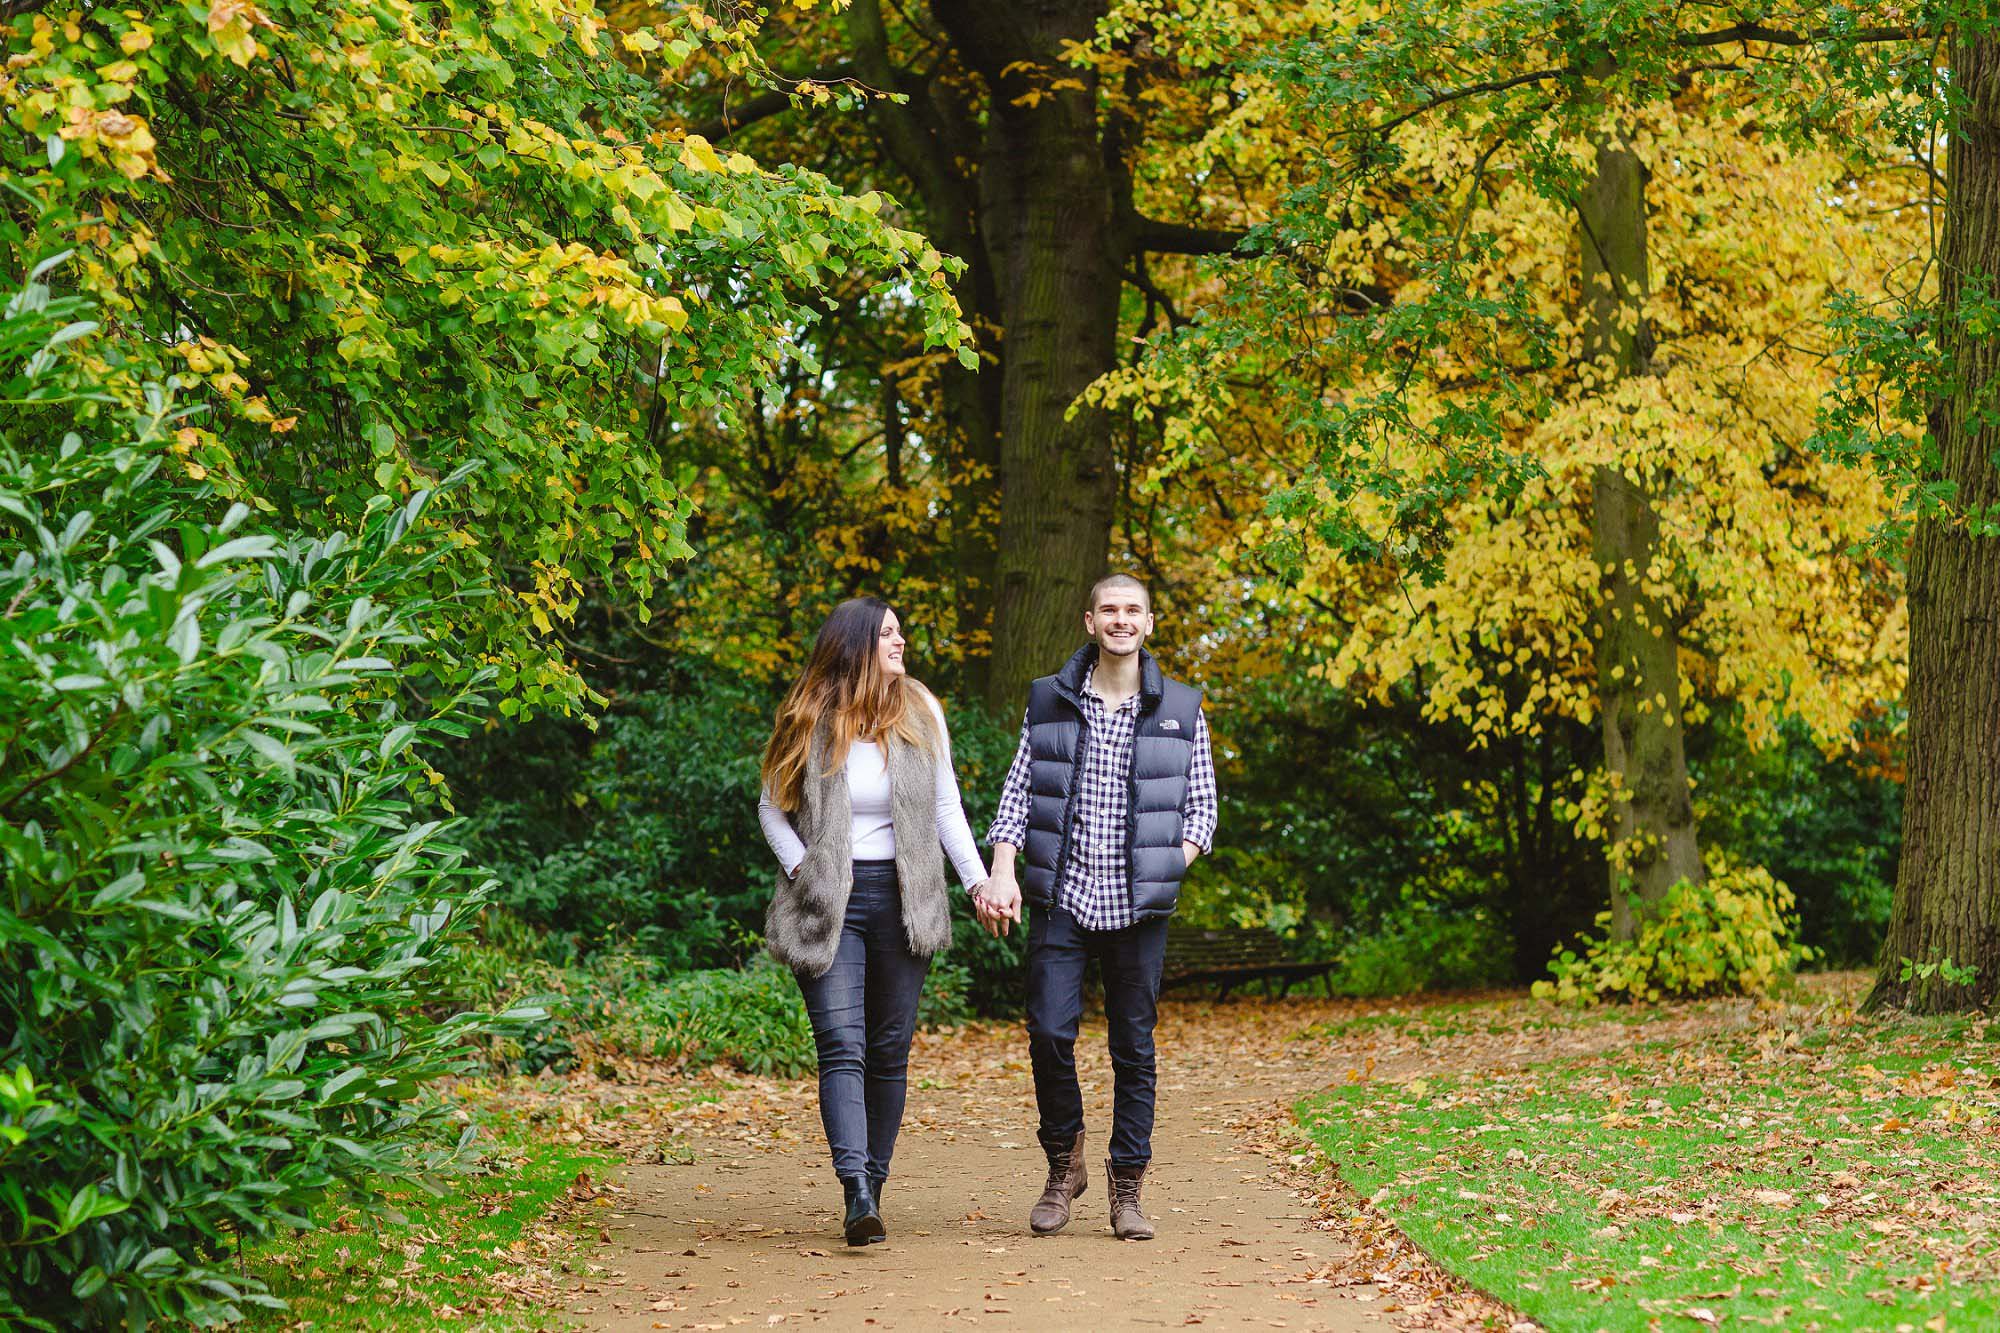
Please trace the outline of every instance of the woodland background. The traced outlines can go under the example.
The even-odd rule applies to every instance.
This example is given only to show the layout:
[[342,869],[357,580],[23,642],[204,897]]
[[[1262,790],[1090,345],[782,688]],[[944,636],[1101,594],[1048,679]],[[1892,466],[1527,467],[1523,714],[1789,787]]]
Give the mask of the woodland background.
[[[1152,585],[1160,660],[1207,691],[1225,798],[1220,843],[1187,886],[1187,921],[1272,927],[1356,995],[1538,982],[1567,1000],[1771,990],[1801,966],[1877,966],[1879,1003],[1984,1007],[2000,985],[1993,711],[2000,698],[1991,373],[2000,226],[2000,52],[1979,13],[1942,4],[1730,10],[1649,0],[1425,6],[1100,0],[672,6],[566,0],[200,0],[131,9],[7,0],[0,484],[0,839],[9,875],[0,915],[0,1238],[21,1258],[0,1316],[224,1316],[260,1299],[213,1264],[234,1240],[301,1222],[317,1199],[443,1168],[471,1147],[423,1085],[484,1062],[561,1070],[606,1049],[809,1061],[788,977],[754,965],[771,867],[754,820],[757,757],[776,701],[836,600],[875,591],[898,607],[916,673],[946,699],[969,812],[983,829],[1013,745],[1026,684],[1075,647],[1083,591],[1109,568]],[[965,915],[927,1001],[931,1022],[1014,1010],[1018,941],[987,940]]]

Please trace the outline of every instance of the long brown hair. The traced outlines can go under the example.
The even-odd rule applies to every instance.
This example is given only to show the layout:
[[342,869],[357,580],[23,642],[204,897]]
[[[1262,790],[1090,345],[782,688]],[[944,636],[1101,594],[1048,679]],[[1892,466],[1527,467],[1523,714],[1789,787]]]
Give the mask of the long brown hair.
[[907,676],[891,676],[881,669],[878,653],[880,632],[891,606],[880,598],[863,596],[840,602],[819,630],[808,664],[781,704],[762,762],[763,786],[780,809],[791,812],[799,807],[812,740],[823,720],[829,724],[829,743],[825,761],[829,772],[843,765],[856,739],[911,745],[929,752],[936,743],[935,729],[925,688]]

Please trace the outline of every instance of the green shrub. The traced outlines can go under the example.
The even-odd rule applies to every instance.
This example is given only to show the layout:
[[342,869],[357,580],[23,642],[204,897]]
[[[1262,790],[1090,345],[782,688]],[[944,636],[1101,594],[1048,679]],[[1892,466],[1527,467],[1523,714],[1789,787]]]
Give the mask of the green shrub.
[[569,1004],[567,975],[562,968],[536,955],[537,933],[490,901],[479,911],[473,936],[462,942],[435,1000],[443,1012],[473,1011],[495,1013],[527,1009],[544,1014],[543,1019],[484,1036],[478,1042],[481,1061],[490,1069],[536,1073],[546,1070],[562,1074],[573,1067],[575,1052],[568,1027],[558,1015]]
[[[721,1063],[758,1075],[802,1077],[816,1070],[816,1050],[810,1023],[795,977],[786,969],[763,957],[746,969],[714,969],[671,974],[655,960],[620,952],[599,954],[583,966],[562,973],[556,1005],[560,1036],[540,1032],[527,1045],[529,1068],[552,1052],[591,1047],[695,1066]],[[919,1004],[918,1021],[920,1027],[954,1026],[969,1019],[965,969],[939,958],[933,965]]]
[[1482,908],[1452,909],[1427,900],[1411,900],[1372,930],[1354,935],[1340,948],[1332,986],[1343,995],[1370,997],[1409,994],[1424,991],[1461,990],[1504,984],[1512,978],[1512,942],[1503,927]]
[[[1794,893],[1800,942],[1815,951],[1815,963],[1846,967],[1873,967],[1888,925],[1901,843],[1902,783],[1889,773],[1868,770],[1869,749],[1828,758],[1799,726],[1785,728],[1777,745],[1751,751],[1739,727],[1720,722],[1711,729],[1711,751],[1692,762],[1702,840],[1738,863],[1764,865]],[[1876,724],[1883,733],[1891,730],[1894,714]],[[1875,756],[1875,763],[1894,763],[1894,752]]]
[[951,952],[933,959],[919,1002],[917,1018],[918,1026],[925,1029],[961,1026],[975,1017],[972,995],[972,973],[964,963],[954,960]]
[[260,528],[244,506],[222,507],[168,460],[177,417],[163,388],[128,384],[101,363],[73,356],[89,322],[36,281],[7,305],[0,327],[0,398],[13,404],[0,446],[0,525],[9,554],[0,581],[0,1030],[0,1324],[45,1328],[226,1320],[270,1298],[217,1260],[244,1237],[307,1224],[308,1209],[333,1191],[365,1193],[448,1166],[467,1147],[422,1085],[464,1066],[465,1043],[483,1024],[430,1008],[482,883],[408,794],[428,787],[415,746],[460,732],[477,699],[456,692],[411,715],[396,703],[403,662],[437,651],[414,631],[437,549],[414,539],[428,496],[373,506],[361,531],[306,542]]
[[1282,935],[1313,937],[1311,930],[1300,931],[1306,919],[1306,892],[1293,861],[1259,848],[1235,846],[1225,842],[1191,866],[1180,896],[1177,920],[1186,924],[1211,928],[1264,926]]
[[646,983],[643,972],[605,978],[592,988],[580,1011],[590,1017],[591,1036],[612,1048],[691,1065],[726,1063],[751,1073],[797,1078],[817,1066],[813,1034],[797,984],[789,971],[766,960],[745,969],[711,969],[672,976],[659,983]]
[[[1576,1004],[1593,1004],[1604,999],[1644,1000],[1732,993],[1762,996],[1787,980],[1811,951],[1794,942],[1793,898],[1790,890],[1761,867],[1731,867],[1718,859],[1705,883],[1678,882],[1643,919],[1636,938],[1621,943],[1607,937],[1588,942],[1583,955],[1561,948],[1550,965],[1551,978],[1534,983],[1535,996]],[[1597,918],[1600,931],[1610,926],[1608,911]]]
[[502,880],[497,899],[525,922],[553,933],[554,950],[584,953],[609,946],[652,956],[673,970],[738,965],[752,957],[773,882],[771,858],[756,820],[759,754],[776,702],[746,681],[707,673],[674,686],[626,693],[602,717],[594,734],[581,724],[550,718],[486,738],[450,765],[472,827],[471,846]]

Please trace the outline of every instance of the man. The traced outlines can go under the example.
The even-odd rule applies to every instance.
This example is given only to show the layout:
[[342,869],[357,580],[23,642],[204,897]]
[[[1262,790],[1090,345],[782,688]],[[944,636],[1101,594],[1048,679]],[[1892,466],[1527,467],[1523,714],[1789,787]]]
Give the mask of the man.
[[1114,1114],[1106,1169],[1114,1233],[1121,1239],[1150,1240],[1156,1232],[1141,1210],[1140,1188],[1150,1159],[1155,1100],[1154,1028],[1168,922],[1186,869],[1211,843],[1218,810],[1213,760],[1199,691],[1165,677],[1143,646],[1154,625],[1147,588],[1129,575],[1112,575],[1093,587],[1083,626],[1091,639],[1059,673],[1033,681],[1018,748],[987,840],[994,850],[994,869],[974,903],[987,929],[1003,934],[1029,903],[1027,1013],[1042,1144],[1050,1164],[1047,1186],[1029,1215],[1032,1232],[1042,1236],[1062,1230],[1087,1183],[1083,1108],[1074,1062],[1086,961],[1100,963],[1114,1080]]

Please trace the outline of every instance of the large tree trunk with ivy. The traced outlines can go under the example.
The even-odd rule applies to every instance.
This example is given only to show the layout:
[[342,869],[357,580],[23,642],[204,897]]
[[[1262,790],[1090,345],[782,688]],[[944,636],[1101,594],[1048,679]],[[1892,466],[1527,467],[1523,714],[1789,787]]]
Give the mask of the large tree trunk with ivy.
[[1108,560],[1116,483],[1109,423],[1102,412],[1071,408],[1087,385],[1114,367],[1119,301],[1127,255],[1098,117],[1096,75],[1064,64],[1065,45],[1090,41],[1105,8],[1101,0],[1054,0],[1001,6],[936,0],[932,10],[988,91],[985,133],[978,154],[979,229],[984,261],[993,275],[1000,337],[1000,500],[988,702],[1001,711],[1020,707],[1028,680],[1056,669],[1080,641],[1083,601]]
[[1949,513],[1919,518],[1909,565],[1910,656],[1907,781],[1899,878],[1871,1005],[1892,1004],[1928,1012],[1986,1007],[2000,991],[2000,541],[1974,531],[2000,502],[1999,431],[1993,421],[2000,384],[2000,348],[1987,319],[1966,317],[2000,296],[2000,36],[1960,35],[1952,51],[1953,85],[1965,102],[1949,139],[1946,213],[1939,257],[1941,349],[1950,367],[1950,395],[1932,406],[1929,423],[1943,480],[1953,487]]
[[[1592,546],[1601,581],[1596,662],[1605,765],[1614,786],[1608,824],[1613,937],[1630,940],[1647,912],[1680,879],[1700,880],[1703,874],[1686,766],[1676,628],[1669,610],[1647,590],[1659,539],[1659,523],[1644,471],[1600,464],[1593,477]],[[1578,204],[1586,357],[1607,388],[1618,379],[1650,373],[1651,335],[1642,317],[1647,288],[1645,167],[1629,148],[1607,141],[1597,148],[1596,171]]]

